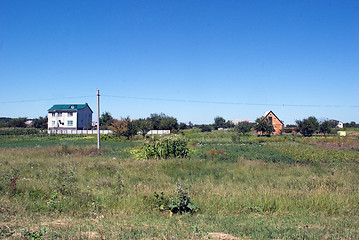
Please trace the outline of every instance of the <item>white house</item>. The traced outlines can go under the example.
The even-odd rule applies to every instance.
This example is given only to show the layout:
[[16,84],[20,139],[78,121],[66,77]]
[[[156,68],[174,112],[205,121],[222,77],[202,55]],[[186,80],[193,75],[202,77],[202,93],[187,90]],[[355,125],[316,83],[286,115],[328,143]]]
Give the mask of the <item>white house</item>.
[[85,104],[65,104],[53,105],[48,111],[48,130],[82,130],[87,128],[91,128],[92,124],[92,114],[93,112],[87,103]]

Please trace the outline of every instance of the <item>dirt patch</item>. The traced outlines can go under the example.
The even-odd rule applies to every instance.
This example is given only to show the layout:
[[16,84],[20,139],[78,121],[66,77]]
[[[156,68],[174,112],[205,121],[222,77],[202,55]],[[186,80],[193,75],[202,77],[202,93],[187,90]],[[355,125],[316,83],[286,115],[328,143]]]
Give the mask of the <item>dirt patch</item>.
[[81,237],[88,239],[100,239],[101,237],[99,233],[95,232],[81,232]]
[[235,237],[231,235],[223,233],[209,233],[208,236],[209,237],[216,240],[241,240],[241,238]]

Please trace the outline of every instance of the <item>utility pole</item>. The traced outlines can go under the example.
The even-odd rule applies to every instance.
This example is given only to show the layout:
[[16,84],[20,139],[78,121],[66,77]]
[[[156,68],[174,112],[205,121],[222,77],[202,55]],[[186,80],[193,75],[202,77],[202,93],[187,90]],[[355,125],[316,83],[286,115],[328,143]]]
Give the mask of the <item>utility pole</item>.
[[97,89],[97,148],[99,152],[100,149],[100,98],[99,89]]

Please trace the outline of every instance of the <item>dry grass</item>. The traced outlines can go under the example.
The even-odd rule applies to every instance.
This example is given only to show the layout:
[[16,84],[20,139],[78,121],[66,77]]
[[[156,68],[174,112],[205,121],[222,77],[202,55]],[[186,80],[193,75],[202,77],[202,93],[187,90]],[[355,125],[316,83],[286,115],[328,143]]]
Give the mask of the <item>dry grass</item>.
[[[138,160],[131,157],[126,157],[110,149],[100,155],[92,153],[92,146],[69,145],[34,148],[0,148],[0,174],[8,174],[12,168],[20,169],[20,176],[17,182],[15,195],[11,196],[3,189],[0,196],[0,226],[6,226],[13,238],[19,238],[24,229],[35,232],[45,228],[47,231],[44,238],[53,239],[184,239],[254,239],[281,238],[286,239],[310,238],[358,238],[359,214],[359,165],[351,163],[319,164],[295,164],[266,162],[260,159],[248,160],[240,156],[236,158],[232,151],[236,145],[226,148],[227,156],[235,159],[225,159],[220,156],[203,160],[207,148],[197,148],[197,156],[190,159]],[[156,209],[153,194],[163,192],[167,195],[174,195],[179,180],[186,189],[192,201],[202,209],[196,214],[173,215]],[[59,178],[69,190],[69,194],[59,194],[58,189]],[[249,146],[249,151],[256,150],[255,146]],[[72,174],[75,178],[66,178]],[[262,151],[263,145],[257,151]]]

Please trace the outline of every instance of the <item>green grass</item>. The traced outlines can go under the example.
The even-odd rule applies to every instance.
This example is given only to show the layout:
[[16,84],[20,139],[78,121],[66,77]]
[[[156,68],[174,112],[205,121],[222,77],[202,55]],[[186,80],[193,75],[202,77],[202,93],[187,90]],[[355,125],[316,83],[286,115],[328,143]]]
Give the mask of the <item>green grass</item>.
[[[0,226],[7,226],[0,229],[0,239],[8,231],[12,238],[21,238],[21,232],[44,233],[44,239],[92,238],[123,239],[209,239],[212,233],[223,233],[246,239],[355,239],[359,237],[359,166],[356,160],[351,158],[358,152],[352,149],[333,149],[315,145],[320,139],[309,141],[298,139],[293,143],[288,137],[268,138],[244,137],[240,143],[233,143],[229,133],[217,133],[218,139],[207,136],[210,141],[201,141],[202,136],[192,136],[193,150],[190,158],[149,160],[137,159],[130,154],[130,149],[138,148],[141,142],[103,142],[101,155],[96,153],[96,141],[90,138],[54,137],[0,138]],[[200,211],[194,214],[172,215],[168,212],[162,212],[157,209],[154,194],[163,192],[168,196],[174,195],[178,181],[186,189],[193,203],[200,207]],[[317,161],[321,157],[345,155],[349,156],[335,160]],[[16,174],[15,169],[19,170],[19,177],[14,187],[9,179]],[[309,153],[316,156],[315,160],[305,158]]]

